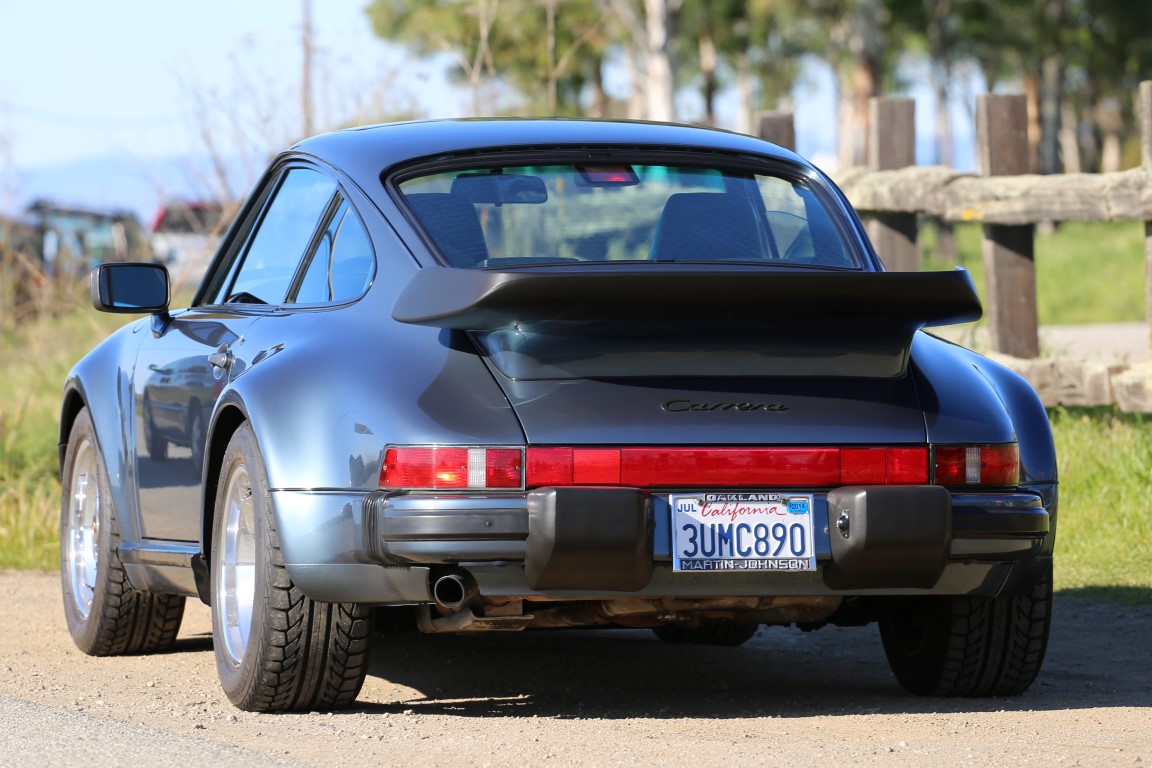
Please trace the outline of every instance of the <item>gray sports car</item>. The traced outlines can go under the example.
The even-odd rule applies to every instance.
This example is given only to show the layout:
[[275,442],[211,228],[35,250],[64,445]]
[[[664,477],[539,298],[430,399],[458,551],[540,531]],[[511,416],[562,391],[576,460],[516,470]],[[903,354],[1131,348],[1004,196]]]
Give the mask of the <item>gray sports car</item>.
[[967,272],[886,273],[843,195],[819,170],[790,152],[745,135],[673,125],[551,120],[475,120],[399,124],[344,131],[306,140],[275,158],[232,226],[188,309],[169,309],[169,276],[158,264],[103,264],[91,274],[96,309],[145,315],[109,337],[76,365],[65,384],[59,447],[62,469],[61,571],[67,622],[78,647],[93,655],[159,652],[174,642],[187,596],[211,604],[216,663],[226,696],[242,710],[332,710],[357,698],[380,627],[459,633],[570,627],[650,628],[665,642],[737,645],[763,625],[877,625],[898,683],[917,695],[1000,696],[1024,692],[1042,667],[1049,625],[1057,499],[1056,457],[1045,411],[1029,385],[1005,368],[922,330],[979,318],[981,307]]

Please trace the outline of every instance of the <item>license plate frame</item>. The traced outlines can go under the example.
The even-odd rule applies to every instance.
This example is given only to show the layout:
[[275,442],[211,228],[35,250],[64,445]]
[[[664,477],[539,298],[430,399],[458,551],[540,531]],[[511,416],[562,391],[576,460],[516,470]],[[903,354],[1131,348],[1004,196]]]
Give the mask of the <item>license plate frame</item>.
[[681,572],[812,571],[816,569],[815,544],[813,529],[814,495],[809,493],[762,493],[705,491],[697,493],[677,493],[668,496],[671,516],[673,571]]

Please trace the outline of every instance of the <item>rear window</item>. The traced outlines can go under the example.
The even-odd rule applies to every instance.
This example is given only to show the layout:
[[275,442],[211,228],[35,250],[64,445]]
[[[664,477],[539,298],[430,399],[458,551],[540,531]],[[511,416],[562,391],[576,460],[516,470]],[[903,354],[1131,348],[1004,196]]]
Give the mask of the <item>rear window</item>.
[[406,178],[397,185],[408,208],[446,264],[463,268],[501,268],[510,266],[591,262],[723,262],[849,268],[862,266],[818,195],[801,179],[707,167],[605,162],[601,163],[475,167]]

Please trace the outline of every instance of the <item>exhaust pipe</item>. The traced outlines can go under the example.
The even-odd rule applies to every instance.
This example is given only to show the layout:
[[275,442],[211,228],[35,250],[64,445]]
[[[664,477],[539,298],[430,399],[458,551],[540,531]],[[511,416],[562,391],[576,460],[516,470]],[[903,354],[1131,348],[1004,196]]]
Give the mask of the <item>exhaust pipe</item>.
[[478,597],[478,588],[473,578],[465,571],[454,571],[435,578],[431,587],[431,594],[438,608],[448,613],[455,613]]
[[531,614],[476,616],[471,605],[480,602],[479,588],[474,578],[465,570],[457,569],[450,571],[441,571],[431,577],[430,591],[436,609],[426,602],[418,606],[417,625],[420,631],[429,633],[482,632],[499,630],[512,631],[524,629],[535,618]]

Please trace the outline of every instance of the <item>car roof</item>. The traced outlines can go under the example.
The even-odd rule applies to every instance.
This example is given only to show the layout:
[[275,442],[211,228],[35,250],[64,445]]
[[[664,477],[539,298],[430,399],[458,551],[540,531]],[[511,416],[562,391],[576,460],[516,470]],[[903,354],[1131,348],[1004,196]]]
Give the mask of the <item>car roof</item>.
[[289,152],[314,156],[342,170],[362,185],[369,183],[386,169],[412,159],[463,152],[493,150],[574,147],[602,148],[624,146],[660,149],[719,151],[782,159],[810,168],[810,164],[792,152],[752,136],[710,128],[662,123],[578,119],[479,118],[420,121],[369,126],[322,134],[299,142]]

